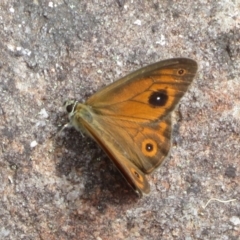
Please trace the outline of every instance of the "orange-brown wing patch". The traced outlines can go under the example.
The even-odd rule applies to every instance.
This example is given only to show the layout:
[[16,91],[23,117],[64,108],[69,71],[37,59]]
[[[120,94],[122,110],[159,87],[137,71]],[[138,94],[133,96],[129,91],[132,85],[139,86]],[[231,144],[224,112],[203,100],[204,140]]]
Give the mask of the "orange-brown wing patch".
[[146,124],[141,124],[119,119],[108,118],[108,116],[103,116],[95,116],[95,119],[98,125],[104,127],[104,134],[107,134],[111,139],[110,141],[115,143],[115,148],[118,148],[120,152],[139,169],[144,173],[149,174],[161,164],[166,156],[167,156],[171,146],[171,118],[170,116],[162,121],[159,121]]
[[86,103],[86,104],[91,106],[94,112],[100,115],[108,116],[113,118],[126,119],[136,122],[148,122],[163,118],[174,108],[186,91],[192,81],[197,69],[197,65],[193,60],[185,59],[173,59],[148,66],[133,73],[119,80],[105,88],[101,91],[93,95]]

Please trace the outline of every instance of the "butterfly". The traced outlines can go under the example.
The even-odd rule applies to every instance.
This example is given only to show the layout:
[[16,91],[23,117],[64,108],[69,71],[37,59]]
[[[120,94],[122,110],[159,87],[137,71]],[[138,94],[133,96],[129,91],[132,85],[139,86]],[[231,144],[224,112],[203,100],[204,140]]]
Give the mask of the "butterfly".
[[150,192],[150,186],[146,176],[152,172],[161,165],[168,154],[171,146],[171,113],[187,90],[197,72],[197,64],[194,60],[185,58],[174,58],[155,63],[142,68],[120,79],[105,87],[93,95],[84,103],[72,100],[66,101],[64,105],[68,115],[70,125],[94,139],[106,153],[132,188],[141,196]]

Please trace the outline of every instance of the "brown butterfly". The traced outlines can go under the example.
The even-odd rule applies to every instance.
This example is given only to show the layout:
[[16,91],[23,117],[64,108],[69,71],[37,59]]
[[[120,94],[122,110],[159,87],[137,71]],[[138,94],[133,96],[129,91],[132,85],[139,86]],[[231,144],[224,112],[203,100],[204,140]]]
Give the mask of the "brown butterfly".
[[171,144],[171,114],[181,98],[187,90],[193,79],[197,71],[197,64],[194,60],[183,58],[178,58],[161,61],[142,68],[130,74],[107,86],[93,95],[83,104],[76,101],[69,101],[65,102],[65,106],[71,125],[80,131],[86,133],[96,141],[106,153],[133,189],[140,195],[149,193],[150,187],[145,174],[149,174],[159,166],[168,154]]

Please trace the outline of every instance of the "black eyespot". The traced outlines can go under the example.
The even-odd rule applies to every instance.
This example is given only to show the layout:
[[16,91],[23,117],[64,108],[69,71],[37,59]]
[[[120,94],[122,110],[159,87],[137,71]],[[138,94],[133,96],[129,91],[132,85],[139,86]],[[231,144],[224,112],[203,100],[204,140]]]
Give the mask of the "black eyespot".
[[153,145],[151,143],[147,143],[145,147],[147,152],[149,152],[153,151]]
[[156,157],[156,156],[158,152],[158,145],[156,141],[151,137],[152,138],[146,138],[146,139],[142,141],[142,145],[141,149],[143,154],[145,155],[143,156],[150,157]]
[[185,74],[185,70],[183,69],[179,69],[178,72],[179,75],[181,75]]
[[71,104],[67,106],[66,109],[67,112],[70,113],[73,111],[74,104]]
[[158,90],[157,92],[153,92],[150,96],[149,98],[149,102],[152,106],[156,107],[160,106],[164,106],[166,103],[168,99],[168,96],[166,91],[164,90]]

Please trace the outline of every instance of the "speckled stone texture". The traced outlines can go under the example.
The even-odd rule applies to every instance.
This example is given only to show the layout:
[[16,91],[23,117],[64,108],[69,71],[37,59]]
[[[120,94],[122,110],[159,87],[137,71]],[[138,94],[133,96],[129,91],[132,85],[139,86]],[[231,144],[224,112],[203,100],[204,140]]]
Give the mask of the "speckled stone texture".
[[[0,2],[0,152],[0,239],[51,240],[69,239],[74,240],[84,239],[111,240],[160,239],[164,240],[177,239],[191,240],[200,239],[237,240],[240,236],[240,41],[240,0],[200,1],[185,0],[145,1],[116,0],[98,1],[57,0],[53,1],[27,0],[5,0]],[[147,196],[139,199],[126,183],[111,162],[94,142],[72,129],[67,129],[59,134],[61,127],[68,121],[61,104],[67,99],[74,98],[83,101],[103,86],[130,72],[148,64],[172,57],[191,57],[199,63],[199,71],[189,90],[178,106],[174,114],[173,147],[164,165],[148,177],[151,187],[151,193]],[[204,207],[211,198],[236,201],[224,202],[212,201]]]

